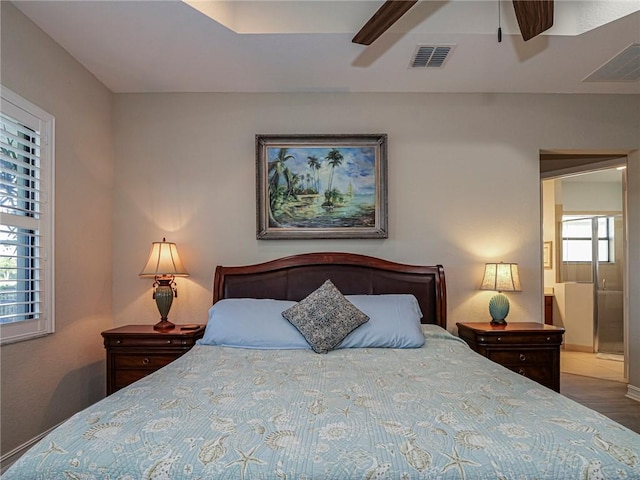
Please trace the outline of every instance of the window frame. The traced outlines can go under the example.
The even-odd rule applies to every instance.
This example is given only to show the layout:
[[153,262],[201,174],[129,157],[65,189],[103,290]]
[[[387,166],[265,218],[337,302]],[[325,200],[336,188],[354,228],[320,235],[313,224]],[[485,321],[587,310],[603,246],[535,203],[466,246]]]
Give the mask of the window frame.
[[[25,127],[40,133],[39,164],[40,175],[38,192],[40,204],[37,226],[39,237],[39,254],[31,254],[27,260],[31,262],[39,262],[39,277],[35,279],[30,278],[22,281],[39,283],[39,291],[29,300],[31,304],[40,303],[40,310],[33,318],[10,323],[0,324],[0,345],[18,342],[40,337],[53,333],[55,328],[54,234],[55,165],[55,117],[4,86],[0,85],[0,111]],[[27,223],[34,223],[28,215],[23,217],[0,213],[2,225],[17,226],[20,230],[33,228]],[[25,225],[17,225],[21,218],[29,220]]]
[[[598,250],[600,253],[600,246],[601,242],[606,242],[606,259],[602,260],[599,254],[597,260],[600,263],[615,263],[615,254],[614,250],[615,240],[615,226],[612,224],[614,216],[605,214],[583,214],[579,215],[567,214],[562,215],[562,224],[564,225],[565,220],[571,221],[582,220],[589,220],[590,223],[595,219],[599,220],[604,220],[606,232],[604,236],[598,235]],[[562,242],[562,251],[564,252],[567,247],[567,242],[578,241],[587,241],[592,242],[592,236],[581,237],[577,236],[565,236],[564,231],[560,234]],[[587,264],[593,262],[593,256],[590,249],[590,257],[582,260],[564,260],[565,256],[563,252],[563,263],[567,265],[574,264]],[[597,231],[600,232],[600,226]]]

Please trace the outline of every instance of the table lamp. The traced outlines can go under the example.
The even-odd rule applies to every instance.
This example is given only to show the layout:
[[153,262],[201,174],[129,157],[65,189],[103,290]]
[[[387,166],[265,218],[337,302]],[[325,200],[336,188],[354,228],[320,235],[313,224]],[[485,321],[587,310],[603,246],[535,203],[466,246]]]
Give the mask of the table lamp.
[[161,320],[153,326],[154,330],[165,331],[172,330],[175,326],[172,322],[168,321],[167,317],[173,301],[173,298],[177,296],[176,284],[174,280],[176,276],[189,276],[179,257],[176,244],[171,242],[166,242],[165,237],[161,242],[153,242],[147,263],[139,275],[142,278],[154,277],[154,289],[153,296],[161,316]]
[[480,289],[498,291],[499,293],[491,298],[489,305],[489,311],[492,318],[491,325],[507,325],[506,319],[510,307],[508,298],[501,292],[506,292],[521,291],[520,282],[517,263],[486,263],[485,268],[484,275]]

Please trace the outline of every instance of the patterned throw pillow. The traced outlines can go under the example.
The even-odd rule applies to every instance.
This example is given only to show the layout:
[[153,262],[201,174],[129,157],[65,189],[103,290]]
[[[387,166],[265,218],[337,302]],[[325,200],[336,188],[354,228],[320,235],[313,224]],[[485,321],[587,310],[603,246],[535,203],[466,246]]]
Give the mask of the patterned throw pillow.
[[316,353],[325,353],[337,346],[351,331],[369,320],[368,316],[363,313],[347,300],[331,281],[327,280],[323,285],[295,305],[283,311],[282,315],[298,329]]

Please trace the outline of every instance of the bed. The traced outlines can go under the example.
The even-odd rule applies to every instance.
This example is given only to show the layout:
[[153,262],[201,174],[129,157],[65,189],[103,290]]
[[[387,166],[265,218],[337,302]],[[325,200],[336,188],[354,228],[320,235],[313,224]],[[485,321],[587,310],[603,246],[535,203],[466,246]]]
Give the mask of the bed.
[[[449,479],[640,479],[640,435],[584,407],[473,352],[464,342],[448,332],[444,267],[404,265],[367,256],[341,253],[315,253],[293,256],[247,267],[217,267],[207,333],[198,345],[171,364],[74,415],[27,452],[6,473],[2,479],[120,479]],[[324,352],[326,345],[317,342],[315,324],[306,343],[304,320],[329,310],[326,297],[316,298],[327,288],[368,318],[352,312],[359,324]],[[283,319],[283,311],[294,320]]]

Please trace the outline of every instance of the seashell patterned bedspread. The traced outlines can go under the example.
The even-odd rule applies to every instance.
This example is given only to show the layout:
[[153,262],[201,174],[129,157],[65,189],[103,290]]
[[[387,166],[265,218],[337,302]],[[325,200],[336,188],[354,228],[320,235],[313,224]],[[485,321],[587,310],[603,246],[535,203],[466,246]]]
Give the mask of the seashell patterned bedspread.
[[423,479],[640,479],[640,436],[601,415],[477,355],[460,340],[436,326],[425,326],[426,345],[419,349],[340,349],[321,356],[310,350],[252,350],[198,345],[172,364],[75,415],[30,450],[3,476],[3,480],[26,479],[138,480],[143,479]]

